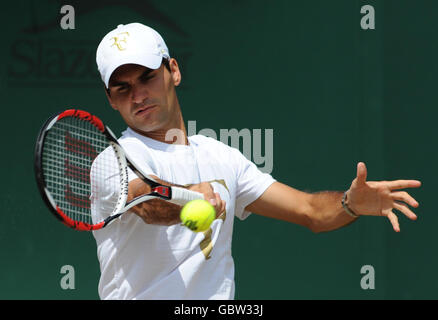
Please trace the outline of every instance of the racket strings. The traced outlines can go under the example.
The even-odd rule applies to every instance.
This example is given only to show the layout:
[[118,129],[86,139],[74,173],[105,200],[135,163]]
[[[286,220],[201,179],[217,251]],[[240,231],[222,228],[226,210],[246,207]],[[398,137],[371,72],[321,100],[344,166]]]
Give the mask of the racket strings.
[[43,150],[43,170],[46,187],[50,193],[55,204],[71,219],[90,224],[98,223],[112,212],[118,200],[120,187],[119,168],[116,155],[104,134],[87,121],[72,117],[65,117],[55,123],[46,134]]

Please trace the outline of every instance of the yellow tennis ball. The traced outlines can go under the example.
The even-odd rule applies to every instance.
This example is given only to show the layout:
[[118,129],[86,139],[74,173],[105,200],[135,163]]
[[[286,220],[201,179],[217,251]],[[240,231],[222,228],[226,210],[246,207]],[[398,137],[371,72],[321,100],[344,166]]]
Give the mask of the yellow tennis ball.
[[201,199],[196,199],[198,200],[193,200],[184,205],[181,211],[180,216],[182,223],[191,230],[195,232],[201,232],[207,230],[216,217],[216,213],[214,207],[210,203],[205,200]]

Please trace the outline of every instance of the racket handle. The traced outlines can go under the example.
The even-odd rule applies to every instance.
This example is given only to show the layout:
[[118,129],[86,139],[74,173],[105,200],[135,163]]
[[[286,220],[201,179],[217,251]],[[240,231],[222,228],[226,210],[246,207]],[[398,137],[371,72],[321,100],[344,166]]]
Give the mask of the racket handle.
[[188,190],[183,188],[177,187],[172,187],[172,198],[168,201],[175,204],[182,206],[186,204],[187,202],[198,199],[204,199],[204,195],[201,193]]

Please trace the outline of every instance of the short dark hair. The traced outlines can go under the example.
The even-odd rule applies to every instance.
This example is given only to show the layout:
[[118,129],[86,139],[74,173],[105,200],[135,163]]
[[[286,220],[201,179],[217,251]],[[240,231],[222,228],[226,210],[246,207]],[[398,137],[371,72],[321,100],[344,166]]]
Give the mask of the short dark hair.
[[170,73],[171,70],[170,67],[170,59],[164,58],[162,59],[162,63]]
[[[170,59],[164,58],[162,58],[162,65],[164,65],[166,69],[170,72],[171,72],[170,65]],[[110,90],[104,86],[106,91],[108,94],[109,96],[110,94]]]

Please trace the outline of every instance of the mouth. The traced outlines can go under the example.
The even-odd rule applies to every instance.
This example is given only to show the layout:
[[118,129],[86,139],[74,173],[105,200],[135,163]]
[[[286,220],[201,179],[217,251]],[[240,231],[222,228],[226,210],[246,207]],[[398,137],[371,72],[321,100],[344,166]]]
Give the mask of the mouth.
[[144,115],[148,113],[153,109],[158,106],[156,105],[151,105],[149,106],[144,106],[137,109],[134,114],[136,115],[134,116],[139,116]]

